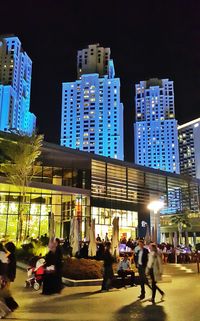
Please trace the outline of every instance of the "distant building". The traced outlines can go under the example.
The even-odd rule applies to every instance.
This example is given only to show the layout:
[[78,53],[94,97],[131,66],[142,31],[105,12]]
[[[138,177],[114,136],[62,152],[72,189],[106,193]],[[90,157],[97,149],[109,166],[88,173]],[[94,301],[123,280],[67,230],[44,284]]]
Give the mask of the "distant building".
[[[78,51],[77,58],[77,75],[78,79],[84,74],[98,73],[100,77],[104,77],[105,75],[109,75],[110,67],[113,63],[111,59],[110,58],[110,52],[111,54],[110,48],[104,48],[99,46],[99,44],[92,44],[94,45],[89,45],[88,48],[84,49]],[[113,76],[109,78],[113,78],[115,76]]]
[[[91,62],[89,55],[87,59],[88,69],[85,66],[83,69],[85,73],[81,75],[81,79],[71,82],[63,83],[62,92],[62,110],[61,133],[61,145],[105,156],[122,160],[124,159],[123,124],[123,105],[120,101],[120,79],[115,77],[113,61],[111,60],[105,63],[103,69],[96,69],[96,65]],[[95,56],[97,53],[97,45],[88,46],[93,48]]]
[[36,119],[35,115],[29,112],[30,106],[31,79],[32,67],[32,62],[28,55],[23,50],[19,39],[13,35],[7,35],[5,36],[0,36],[0,130],[4,131],[15,130],[30,135],[35,129],[36,123]]
[[186,123],[182,125],[178,126],[179,143],[180,165],[180,170],[181,174],[189,175],[200,179],[200,118],[198,118],[194,120]]
[[173,81],[166,79],[160,79],[154,78],[147,81],[141,81],[135,87],[136,92],[135,96],[136,116],[136,121],[134,125],[135,155],[135,163],[149,167],[175,173],[179,173],[179,160],[178,139],[177,122],[175,118],[174,97]]

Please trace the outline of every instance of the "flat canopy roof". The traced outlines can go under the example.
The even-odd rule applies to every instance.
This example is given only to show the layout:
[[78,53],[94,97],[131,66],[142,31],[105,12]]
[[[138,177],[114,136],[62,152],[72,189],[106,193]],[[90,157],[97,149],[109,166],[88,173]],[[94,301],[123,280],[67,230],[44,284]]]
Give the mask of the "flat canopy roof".
[[[181,175],[147,167],[130,162],[123,161],[111,158],[98,155],[91,153],[70,148],[47,142],[43,142],[42,153],[40,158],[43,163],[47,166],[51,166],[67,168],[71,168],[90,169],[92,160],[97,160],[116,165],[130,168],[135,169],[144,173],[154,174],[174,179],[182,180],[189,183],[194,183],[200,185],[200,180],[192,177],[191,176]],[[0,131],[0,139],[15,140],[16,135]]]
[[44,142],[42,154],[45,160],[45,164],[49,160],[57,166],[61,165],[65,166],[68,164],[72,164],[78,168],[91,168],[91,159],[102,161],[108,163],[131,168],[144,172],[163,176],[167,177],[171,177],[175,179],[180,179],[184,180],[188,182],[193,182],[200,185],[200,180],[189,176],[172,173],[156,169],[154,169],[133,163],[119,160],[94,154],[89,152],[81,151],[66,147],[63,147],[52,143]]

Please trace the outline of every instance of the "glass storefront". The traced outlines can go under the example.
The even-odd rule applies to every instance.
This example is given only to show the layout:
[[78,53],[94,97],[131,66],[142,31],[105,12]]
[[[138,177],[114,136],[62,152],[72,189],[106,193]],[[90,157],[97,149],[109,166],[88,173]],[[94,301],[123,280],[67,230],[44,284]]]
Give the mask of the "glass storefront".
[[[50,192],[34,193],[31,192],[26,194],[25,201],[23,208],[23,215],[22,219],[23,223],[22,230],[22,235],[23,239],[29,237],[36,238],[44,234],[49,232],[49,221],[50,213],[54,213],[55,221],[55,228],[56,236],[62,237],[63,236],[68,236],[64,228],[64,225],[67,221],[69,224],[71,218],[74,216],[80,217],[85,216],[88,211],[86,197],[81,195],[72,195],[54,194]],[[0,238],[6,237],[15,241],[17,234],[19,215],[22,207],[20,194],[16,192],[0,192]]]
[[138,224],[138,213],[133,211],[124,210],[112,209],[104,208],[92,207],[91,210],[91,215],[92,219],[95,219],[95,233],[100,235],[101,239],[105,239],[105,235],[107,232],[110,240],[112,236],[112,222],[114,218],[115,217],[119,217],[119,235],[120,239],[124,237],[127,239],[130,237],[134,239],[136,238],[136,231]]
[[[63,237],[68,237],[70,230],[70,219],[75,216],[81,221],[80,228],[81,238],[83,239],[87,233],[88,223],[90,220],[90,205],[88,196],[69,194],[71,195],[57,194],[46,191],[41,192],[32,192],[26,193],[23,215],[23,236],[22,234],[24,240],[28,237],[37,238],[42,235],[49,232],[49,221],[50,213],[54,213],[56,236]],[[99,234],[103,238],[105,237],[105,233],[107,233],[111,239],[112,233],[112,221],[115,216],[119,217],[119,227],[120,237],[132,238],[136,238],[136,229],[138,225],[138,216],[137,212],[105,208],[91,207],[91,218],[95,218],[95,226],[96,234]],[[16,192],[0,192],[0,238],[6,237],[15,241],[17,234],[19,215],[21,208],[21,200],[20,193]]]

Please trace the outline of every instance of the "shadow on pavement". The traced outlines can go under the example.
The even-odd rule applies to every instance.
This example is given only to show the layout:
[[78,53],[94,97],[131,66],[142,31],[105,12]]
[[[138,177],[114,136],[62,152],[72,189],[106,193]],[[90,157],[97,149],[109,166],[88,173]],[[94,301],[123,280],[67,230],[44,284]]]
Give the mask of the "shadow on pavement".
[[167,321],[167,316],[164,310],[163,306],[157,305],[153,305],[143,306],[141,302],[141,301],[138,300],[126,306],[125,306],[119,310],[118,311],[115,317],[115,321],[122,321],[120,320],[127,321],[133,320],[136,321]]

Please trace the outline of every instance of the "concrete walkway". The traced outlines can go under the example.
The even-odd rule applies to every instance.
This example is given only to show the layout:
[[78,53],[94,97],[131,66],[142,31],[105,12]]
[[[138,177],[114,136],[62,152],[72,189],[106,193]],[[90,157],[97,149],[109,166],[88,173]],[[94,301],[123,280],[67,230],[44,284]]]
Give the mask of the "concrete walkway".
[[[156,296],[157,303],[154,307],[148,300],[138,301],[137,297],[140,293],[140,287],[116,290],[115,289],[107,293],[100,293],[98,286],[76,287],[66,287],[60,295],[44,296],[32,289],[27,289],[23,288],[24,281],[26,277],[26,273],[18,269],[17,279],[13,287],[13,295],[20,305],[19,309],[6,318],[9,320],[46,321],[54,320],[80,321],[129,321],[131,320],[138,321],[200,321],[199,303],[200,295],[200,276],[195,274],[187,274],[187,276],[174,276],[172,283],[163,283],[159,285],[166,292],[166,298],[164,302],[160,302],[160,295]],[[148,289],[146,298],[150,298],[150,292]]]

